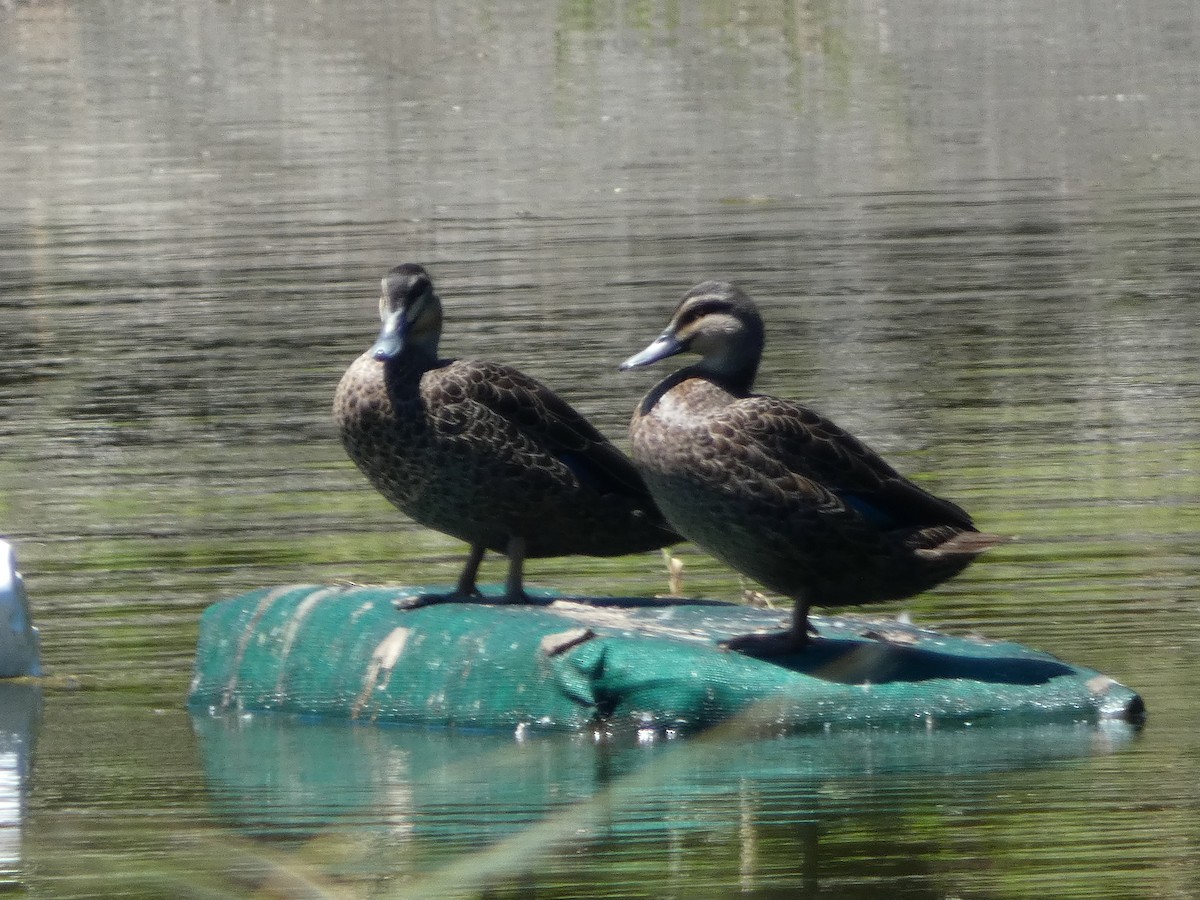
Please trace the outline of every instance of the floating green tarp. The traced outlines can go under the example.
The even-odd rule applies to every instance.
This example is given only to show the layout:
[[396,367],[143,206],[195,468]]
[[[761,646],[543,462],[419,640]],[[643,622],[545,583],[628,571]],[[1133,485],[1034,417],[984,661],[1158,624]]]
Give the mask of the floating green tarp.
[[204,612],[189,703],[194,708],[264,710],[372,721],[492,728],[580,729],[605,724],[691,731],[737,716],[753,716],[770,729],[789,730],[837,724],[970,721],[1001,717],[1042,721],[1138,719],[1144,709],[1139,695],[1103,675],[1013,643],[949,636],[895,621],[853,617],[810,617],[819,634],[806,649],[785,660],[766,661],[719,649],[718,642],[749,631],[782,629],[789,613],[709,601],[555,597],[539,593],[531,605],[440,603],[403,611],[394,602],[433,589],[304,585],[259,590],[214,605]]

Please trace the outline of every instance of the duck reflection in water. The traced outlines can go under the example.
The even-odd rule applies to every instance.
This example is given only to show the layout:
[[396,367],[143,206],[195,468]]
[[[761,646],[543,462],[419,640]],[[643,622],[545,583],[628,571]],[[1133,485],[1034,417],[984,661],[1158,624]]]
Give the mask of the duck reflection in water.
[[752,392],[764,344],[764,324],[755,304],[739,289],[725,282],[705,281],[686,293],[661,336],[622,364],[621,369],[641,367],[687,351],[701,359],[669,375],[650,390],[637,407],[630,426],[634,460],[671,527],[725,563],[794,601],[793,622],[786,633],[742,635],[726,645],[754,656],[774,656],[802,649],[808,641],[810,606],[834,607],[898,599],[926,590],[960,572],[982,552],[1007,539],[979,532],[966,511],[907,480],[860,440],[812,410],[792,401]]
[[419,600],[478,598],[477,571],[487,549],[508,555],[505,601],[524,602],[523,565],[526,558],[571,555],[614,556],[660,548],[681,540],[664,522],[634,464],[573,408],[543,384],[510,366],[484,361],[441,359],[437,353],[444,319],[442,305],[427,271],[417,264],[396,265],[383,279],[379,306],[382,328],[375,344],[349,367],[335,392],[334,417],[347,453],[382,495],[418,523],[469,543],[470,550],[453,594]]

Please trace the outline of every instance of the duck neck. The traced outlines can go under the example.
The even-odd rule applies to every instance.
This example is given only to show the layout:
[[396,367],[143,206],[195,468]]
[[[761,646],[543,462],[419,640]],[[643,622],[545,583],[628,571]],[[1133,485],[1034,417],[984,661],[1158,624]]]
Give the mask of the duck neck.
[[741,397],[748,396],[752,391],[758,368],[758,356],[747,358],[705,358],[681,371],[688,373],[688,377],[699,377],[708,380],[734,395]]
[[438,366],[439,362],[436,345],[432,346],[410,344],[398,355],[388,360],[384,364],[389,380],[406,380],[418,378],[426,372]]
[[682,383],[692,379],[698,379],[709,382],[732,396],[739,398],[750,396],[757,366],[751,366],[747,371],[731,373],[725,370],[715,373],[701,361],[674,371],[653,387],[643,398],[638,408],[639,415],[648,415],[663,396]]

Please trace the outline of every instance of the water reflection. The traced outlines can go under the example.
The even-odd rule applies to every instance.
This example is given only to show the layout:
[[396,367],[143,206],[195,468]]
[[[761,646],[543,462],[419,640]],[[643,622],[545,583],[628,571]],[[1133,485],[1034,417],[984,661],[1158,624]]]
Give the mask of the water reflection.
[[42,705],[42,693],[39,685],[0,683],[0,887],[24,884],[26,874],[22,850],[26,825],[27,801],[33,764],[33,754]]
[[[846,818],[863,815],[874,822],[926,818],[925,829],[954,828],[957,817],[991,803],[992,773],[1067,764],[1085,778],[1075,760],[1115,752],[1129,743],[1135,732],[1125,724],[931,729],[858,729],[749,742],[716,732],[689,742],[539,736],[514,742],[512,735],[307,722],[275,714],[217,716],[197,713],[192,716],[213,807],[246,832],[299,846],[337,834],[370,848],[355,865],[404,872],[439,892],[476,888],[527,871],[525,886],[548,880],[576,852],[598,857],[629,853],[632,843],[642,859],[693,858],[696,845],[736,855],[739,878],[752,887],[784,868],[796,868],[798,880],[819,883],[821,871],[837,872],[847,852]],[[782,848],[776,841],[785,832],[792,835]],[[796,832],[810,835],[797,848]]]

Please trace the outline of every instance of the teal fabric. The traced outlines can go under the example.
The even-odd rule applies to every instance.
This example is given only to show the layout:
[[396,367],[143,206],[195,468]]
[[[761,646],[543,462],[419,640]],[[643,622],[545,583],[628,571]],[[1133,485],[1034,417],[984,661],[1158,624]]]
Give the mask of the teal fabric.
[[214,605],[204,612],[189,703],[195,709],[277,710],[301,715],[465,727],[577,730],[602,724],[689,732],[738,716],[776,732],[839,724],[968,721],[1001,717],[1037,721],[1073,721],[1140,717],[1143,706],[1136,693],[1100,674],[1016,644],[949,636],[889,620],[852,617],[811,617],[820,634],[808,648],[784,660],[766,661],[719,649],[720,640],[755,629],[774,630],[785,626],[788,613],[707,601],[535,596],[535,604],[442,603],[398,611],[393,602],[431,588],[303,585],[259,590]]

